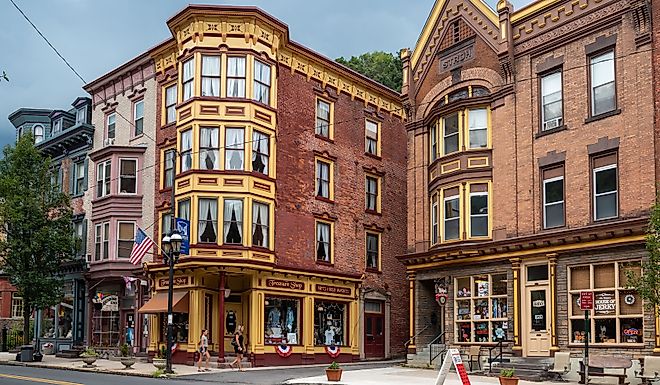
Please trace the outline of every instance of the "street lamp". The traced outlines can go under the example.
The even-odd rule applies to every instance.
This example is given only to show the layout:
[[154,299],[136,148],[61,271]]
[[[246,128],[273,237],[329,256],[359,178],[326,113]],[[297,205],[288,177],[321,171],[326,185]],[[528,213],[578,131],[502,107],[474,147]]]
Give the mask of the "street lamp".
[[168,264],[169,270],[168,300],[167,317],[167,360],[166,373],[170,374],[173,373],[172,368],[172,356],[173,334],[173,303],[173,288],[174,266],[178,260],[181,250],[182,238],[175,228],[170,235],[166,235],[162,240],[162,246],[164,262]]

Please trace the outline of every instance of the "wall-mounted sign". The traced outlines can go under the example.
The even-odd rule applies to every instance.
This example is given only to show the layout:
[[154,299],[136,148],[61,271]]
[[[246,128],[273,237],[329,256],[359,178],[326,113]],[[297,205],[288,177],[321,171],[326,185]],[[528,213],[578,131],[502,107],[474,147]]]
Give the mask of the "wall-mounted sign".
[[351,289],[349,288],[317,284],[316,286],[316,290],[317,292],[334,294],[345,295],[350,295],[351,293]]
[[458,50],[445,55],[441,56],[440,61],[440,71],[443,72],[452,70],[461,66],[474,58],[474,43]]
[[535,300],[532,302],[532,306],[535,307],[544,307],[545,305],[545,301],[541,299],[539,300]]
[[105,296],[101,301],[101,311],[111,311],[115,312],[119,310],[119,305],[118,296],[114,295],[108,295],[110,296]]
[[594,296],[593,292],[589,291],[582,291],[581,293],[580,291],[579,304],[581,310],[593,310],[594,308]]
[[605,315],[614,314],[616,310],[616,303],[615,298],[613,293],[597,293],[595,296],[594,306],[595,314],[598,315]]
[[305,285],[301,282],[284,280],[274,279],[266,279],[266,286],[270,288],[277,288],[295,290],[303,290]]
[[635,296],[632,294],[627,294],[626,296],[625,294],[624,300],[625,304],[629,305],[633,305],[635,302]]
[[[181,286],[188,285],[189,280],[187,276],[183,277],[179,276],[180,277],[174,277],[173,280],[173,286]],[[169,280],[168,278],[164,278],[159,280],[159,286],[162,287],[168,287],[169,285]]]

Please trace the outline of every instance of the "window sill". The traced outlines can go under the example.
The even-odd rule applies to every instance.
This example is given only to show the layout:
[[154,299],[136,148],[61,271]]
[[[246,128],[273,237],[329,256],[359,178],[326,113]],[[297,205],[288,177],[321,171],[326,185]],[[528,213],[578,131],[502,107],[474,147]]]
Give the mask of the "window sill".
[[143,138],[144,136],[145,138],[145,134],[144,133],[140,133],[140,134],[133,136],[130,138],[130,141],[132,141]]
[[176,125],[176,119],[175,121],[167,123],[166,123],[160,127],[161,131],[163,129],[171,128],[169,127],[175,127]]
[[172,188],[172,186],[168,187],[164,187],[160,189],[159,188],[159,193],[162,193],[171,192]]
[[335,143],[334,140],[328,137],[322,135],[316,134],[315,135],[316,138],[327,142],[333,144]]
[[369,153],[367,152],[365,152],[365,156],[381,161],[382,159],[382,157],[378,155]]
[[594,219],[590,222],[593,224],[599,224],[619,221],[621,217],[617,216],[616,217],[612,217],[600,219]]
[[379,212],[374,210],[367,209],[366,208],[365,213],[378,216],[382,216],[382,213]]
[[594,116],[589,117],[585,119],[585,124],[593,122],[613,116],[618,115],[621,113],[621,109],[616,109],[611,111],[607,112]]
[[331,204],[335,205],[334,204],[334,200],[327,198],[316,195],[315,198],[317,200]]
[[551,129],[537,132],[535,135],[535,139],[536,139],[549,135],[559,132],[564,131],[568,129],[568,128],[564,123],[564,125]]
[[[616,348],[623,347],[635,349],[641,349],[645,348],[645,343],[595,343],[589,342],[589,348]],[[584,348],[584,343],[571,343],[567,346],[570,348]]]
[[365,271],[369,273],[380,274],[382,274],[382,271],[376,268],[366,268]]
[[332,267],[334,267],[334,264],[330,262],[326,261],[317,260],[315,261],[317,265]]

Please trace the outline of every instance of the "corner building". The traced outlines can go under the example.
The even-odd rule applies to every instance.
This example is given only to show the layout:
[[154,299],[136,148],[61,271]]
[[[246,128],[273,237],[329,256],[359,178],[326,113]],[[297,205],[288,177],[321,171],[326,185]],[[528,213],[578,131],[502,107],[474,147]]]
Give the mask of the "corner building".
[[505,349],[524,357],[548,357],[558,351],[580,352],[585,336],[584,314],[578,305],[579,291],[593,291],[596,305],[589,327],[592,353],[640,356],[660,350],[656,314],[645,309],[639,294],[627,287],[626,271],[640,272],[640,263],[646,258],[644,237],[649,211],[655,201],[657,176],[654,123],[649,5],[641,2],[603,1],[537,1],[517,11],[507,1],[499,1],[496,12],[481,1],[437,0],[414,50],[404,52],[404,103],[408,110],[408,251],[400,259],[407,267],[410,295],[410,353],[418,352],[441,342],[466,350],[475,345],[485,349],[501,342]]
[[[255,7],[189,6],[167,21],[173,37],[151,50],[160,89],[158,102],[156,216],[161,236],[171,231],[171,195],[174,188],[177,218],[190,220],[190,251],[177,262],[174,283],[175,362],[192,362],[202,328],[210,331],[210,351],[221,362],[234,353],[230,341],[238,325],[244,325],[249,359],[256,365],[283,365],[353,360],[402,354],[407,332],[407,309],[393,304],[407,297],[404,270],[394,256],[405,252],[405,132],[399,94],[358,74],[288,39],[288,26]],[[166,341],[167,269],[160,261],[146,265],[154,290],[151,300],[139,311],[152,314],[149,351],[154,351]]]

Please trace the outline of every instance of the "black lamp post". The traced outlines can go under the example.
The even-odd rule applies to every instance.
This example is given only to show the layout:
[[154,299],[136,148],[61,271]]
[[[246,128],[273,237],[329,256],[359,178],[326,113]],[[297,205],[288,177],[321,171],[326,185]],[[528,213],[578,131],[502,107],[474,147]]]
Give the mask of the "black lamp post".
[[173,373],[172,368],[172,356],[173,334],[173,303],[173,288],[174,266],[179,257],[181,249],[182,237],[174,228],[170,236],[166,235],[162,240],[162,249],[164,253],[164,262],[168,264],[169,268],[168,302],[167,321],[167,364],[165,372],[169,374]]

